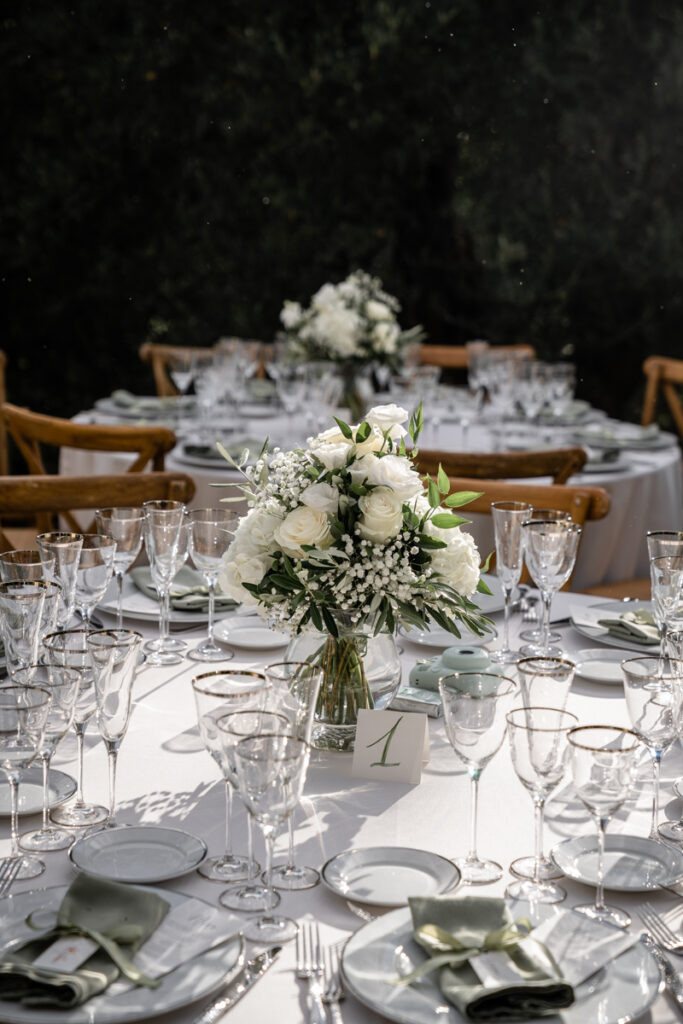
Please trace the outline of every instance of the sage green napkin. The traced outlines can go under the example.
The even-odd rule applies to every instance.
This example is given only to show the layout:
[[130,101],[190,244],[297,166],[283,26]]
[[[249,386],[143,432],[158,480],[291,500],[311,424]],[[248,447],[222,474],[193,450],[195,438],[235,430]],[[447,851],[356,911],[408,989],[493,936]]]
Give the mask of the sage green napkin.
[[[439,971],[439,985],[444,997],[471,1021],[522,1021],[555,1014],[573,1004],[574,996],[572,986],[560,978],[551,976],[540,965],[543,958],[540,954],[538,962],[517,944],[529,931],[528,922],[515,922],[504,899],[472,896],[438,896],[432,897],[409,898],[415,940],[435,961],[431,966]],[[496,950],[506,953],[510,967],[519,975],[519,982],[492,987],[483,985],[469,961],[478,953]],[[431,965],[429,961],[418,970],[418,975],[426,973]]]
[[598,624],[606,629],[610,635],[620,639],[647,646],[659,644],[660,640],[660,635],[652,614],[643,608],[638,610],[626,612],[617,617],[598,620]]
[[[7,954],[0,962],[0,999],[19,1001],[28,1006],[71,1008],[80,1005],[106,989],[122,974],[139,986],[157,987],[160,982],[148,978],[132,964],[130,959],[163,920],[169,908],[168,902],[156,893],[97,878],[81,873],[74,880],[64,896],[58,912],[56,927]],[[100,946],[77,970],[64,971],[33,965],[33,961],[57,939],[66,935],[88,936]]]
[[[171,586],[170,599],[170,606],[176,610],[201,612],[208,611],[209,600],[208,595],[208,589],[202,581],[200,574],[189,566],[183,566],[176,575]],[[148,566],[139,566],[129,571],[130,577],[139,590],[154,600],[158,600],[158,594],[152,582],[151,571]],[[215,611],[227,611],[237,607],[237,603],[227,595],[217,592],[215,598]]]

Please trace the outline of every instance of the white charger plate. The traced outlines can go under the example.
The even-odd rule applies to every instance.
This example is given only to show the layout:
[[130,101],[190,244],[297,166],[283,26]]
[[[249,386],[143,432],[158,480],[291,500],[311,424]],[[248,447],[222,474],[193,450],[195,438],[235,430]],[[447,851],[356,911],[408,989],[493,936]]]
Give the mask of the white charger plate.
[[[570,616],[570,623],[577,632],[588,639],[613,647],[629,651],[636,651],[644,656],[650,655],[657,656],[659,652],[659,644],[643,644],[626,640],[610,635],[605,628],[577,623]],[[651,601],[642,601],[638,600],[629,602],[621,601],[609,601],[592,605],[590,609],[601,609],[601,617],[618,617],[626,611],[652,611]]]
[[[397,986],[394,979],[425,961],[426,954],[414,941],[411,915],[409,908],[398,908],[369,922],[353,934],[345,945],[342,957],[342,976],[345,987],[366,1006],[398,1024],[464,1024],[464,1019],[454,1006],[445,1000],[437,985],[438,972],[427,974],[417,985]],[[584,1024],[598,1020],[603,1024],[627,1024],[646,1012],[656,999],[660,989],[660,971],[652,955],[641,943],[637,943],[613,961],[575,988],[575,1002],[570,1008],[561,1011],[552,1019],[563,1024]],[[548,906],[537,905],[536,920],[558,911]],[[530,916],[517,910],[525,904],[514,904],[514,916]],[[586,929],[595,924],[585,917]]]
[[[152,989],[141,986],[126,986],[125,991],[117,991],[118,984],[83,1005],[69,1009],[28,1007],[12,1001],[0,1000],[0,1020],[5,1024],[124,1024],[166,1014],[209,996],[234,978],[243,968],[245,959],[244,940],[239,934],[232,939],[198,955],[161,978],[159,988]],[[0,950],[21,939],[27,941],[36,937],[36,931],[28,926],[27,920],[34,911],[57,911],[67,890],[67,885],[13,894],[3,901],[3,913],[0,919]],[[183,894],[161,889],[160,894],[173,908],[191,898]]]
[[69,858],[74,866],[88,874],[120,882],[148,884],[164,881],[186,874],[196,868],[206,856],[207,848],[203,840],[181,830],[155,826],[133,825],[101,830],[82,837],[69,849]]
[[[676,884],[683,879],[683,851],[669,844],[643,837],[608,832],[605,838],[604,885],[606,889],[623,892],[645,892]],[[551,850],[551,857],[567,877],[594,887],[597,882],[598,848],[597,835],[571,837],[561,842]]]
[[[18,794],[18,814],[32,814],[41,812],[43,804],[42,767],[38,766],[32,766],[21,772]],[[77,787],[76,780],[68,774],[51,768],[48,777],[48,802],[50,810],[64,803],[75,793]],[[4,775],[0,780],[0,817],[9,817],[11,812],[9,783]]]
[[321,872],[322,881],[335,893],[345,899],[369,905],[393,907],[405,906],[409,896],[429,896],[450,891],[460,882],[461,874],[455,864],[441,856],[424,850],[401,847],[381,846],[344,851],[327,861]]
[[[159,622],[159,603],[139,590],[132,581],[124,575],[122,608],[124,619]],[[171,608],[169,620],[172,623],[194,623],[198,625],[208,623],[208,611],[184,611]],[[99,611],[115,616],[117,612],[117,604],[118,600],[115,579],[110,584],[102,600],[98,605]],[[228,613],[217,611],[217,616]]]
[[497,631],[494,627],[480,636],[472,632],[463,624],[459,623],[461,638],[434,624],[431,629],[421,630],[414,628],[409,630],[400,625],[398,632],[405,640],[418,646],[441,649],[456,646],[460,647],[465,646],[470,647],[483,646],[495,640],[498,635]]
[[270,629],[258,620],[246,620],[242,618],[237,621],[233,618],[223,620],[216,624],[214,634],[216,639],[231,646],[248,649],[263,650],[279,648],[286,646],[290,639],[288,635],[276,632]]
[[623,660],[630,659],[633,655],[633,651],[628,649],[606,650],[602,648],[581,649],[571,656],[575,663],[575,676],[588,681],[614,685],[623,685],[623,676],[620,665]]
[[191,415],[195,412],[196,401],[193,396],[162,397],[156,396],[141,396],[139,405],[128,406],[118,403],[111,397],[102,398],[95,401],[95,408],[100,412],[106,415],[119,418],[139,420],[144,419],[166,419],[184,415]]

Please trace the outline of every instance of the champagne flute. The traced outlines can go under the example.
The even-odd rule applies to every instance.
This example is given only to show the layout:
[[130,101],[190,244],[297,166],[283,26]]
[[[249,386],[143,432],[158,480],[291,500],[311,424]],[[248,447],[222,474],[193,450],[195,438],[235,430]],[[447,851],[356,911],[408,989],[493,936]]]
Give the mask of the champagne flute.
[[89,721],[96,713],[96,700],[92,665],[86,641],[92,630],[78,629],[48,634],[43,640],[43,647],[48,665],[63,666],[77,669],[81,674],[81,681],[75,707],[73,724],[76,735],[78,768],[76,796],[73,802],[53,809],[50,814],[51,822],[71,828],[91,827],[106,822],[109,810],[102,805],[86,803],[83,796],[85,735]]
[[214,635],[215,594],[218,579],[223,565],[223,559],[233,539],[233,533],[239,517],[236,512],[216,508],[195,509],[189,512],[187,531],[189,552],[208,589],[209,600],[208,617],[208,634],[206,639],[190,652],[188,656],[194,660],[203,661],[224,661],[232,658],[233,654],[215,642]]
[[611,818],[627,799],[635,783],[642,746],[637,734],[631,730],[611,725],[585,725],[571,729],[568,735],[573,782],[579,798],[595,820],[597,828],[598,865],[595,903],[576,906],[572,908],[592,919],[610,924],[623,929],[629,928],[631,917],[622,909],[605,904],[603,891],[605,831]]
[[497,862],[480,859],[477,850],[477,829],[478,783],[483,770],[500,748],[505,737],[506,721],[505,715],[510,708],[517,691],[517,684],[509,678],[491,673],[457,672],[441,678],[438,684],[442,702],[447,736],[458,759],[465,764],[471,785],[470,849],[466,857],[455,860],[465,884],[486,884],[502,877],[503,869]]
[[[0,636],[4,644],[7,670],[10,677],[16,669],[35,665],[38,661],[38,655],[41,638],[46,593],[53,585],[47,581],[14,581],[0,584]],[[53,598],[58,597],[53,588],[52,594]]]
[[136,559],[142,547],[144,515],[143,509],[136,507],[114,507],[97,509],[95,515],[97,529],[100,534],[114,540],[116,544],[113,562],[113,571],[117,584],[117,613],[116,628],[121,629],[123,625],[122,595],[124,574]]
[[[310,746],[302,740],[282,734],[264,734],[239,740],[233,752],[238,789],[243,801],[261,828],[266,846],[266,866],[264,876],[266,888],[273,892],[271,875],[275,835],[297,806],[302,794],[310,753]],[[244,937],[253,941],[266,943],[286,941],[294,937],[298,930],[296,922],[289,918],[267,912],[264,916],[248,922],[243,929]]]
[[[521,858],[521,862],[532,861],[532,874],[510,884],[505,893],[507,897],[549,903],[561,902],[566,896],[565,890],[552,882],[544,872],[543,829],[545,803],[550,794],[560,783],[566,767],[567,737],[570,729],[579,724],[575,715],[556,708],[526,706],[507,712],[507,728],[513,765],[519,779],[532,796],[535,815],[535,850],[533,858]],[[509,869],[518,875],[514,861]]]
[[98,728],[107,750],[109,769],[109,813],[104,828],[116,828],[116,775],[118,752],[129,725],[132,700],[132,686],[136,674],[142,640],[141,634],[135,631],[114,629],[90,632],[85,641],[93,668]]
[[549,639],[550,610],[553,595],[570,577],[575,564],[582,528],[572,522],[553,520],[536,520],[532,518],[523,524],[525,559],[530,574],[540,593],[543,607],[542,638],[538,644],[531,643],[520,648],[523,654],[534,656],[553,657],[561,656],[561,649],[551,646]]
[[38,686],[50,693],[51,698],[41,746],[39,750],[42,766],[43,803],[41,828],[22,834],[18,842],[24,850],[46,852],[67,848],[74,842],[74,834],[63,829],[56,828],[49,823],[49,772],[51,760],[56,748],[72,724],[82,673],[77,669],[52,665],[35,665],[15,671],[12,681],[15,685]]
[[185,520],[185,506],[181,501],[163,500],[146,501],[142,506],[145,514],[144,529],[146,548],[151,570],[152,580],[159,596],[160,611],[159,616],[159,635],[158,640],[145,644],[149,664],[160,665],[177,664],[182,660],[179,654],[167,648],[166,642],[169,637],[169,599],[171,582],[178,569],[177,559],[179,545],[182,541],[182,531]]
[[91,628],[91,614],[104,595],[112,577],[116,547],[116,542],[109,537],[98,534],[84,534],[77,565],[74,598],[76,610],[87,628]]
[[528,503],[507,501],[491,503],[494,528],[496,555],[496,574],[501,583],[504,596],[504,632],[502,649],[491,652],[490,657],[493,662],[508,663],[518,661],[519,652],[511,650],[509,638],[509,624],[511,597],[514,589],[519,582],[523,566],[524,557],[522,523],[531,517],[532,506]]
[[40,533],[36,538],[37,547],[48,579],[52,579],[62,587],[56,623],[57,629],[66,629],[74,612],[76,577],[80,553],[83,545],[83,534],[60,532]]
[[35,878],[45,870],[44,862],[34,856],[22,856],[18,843],[18,790],[22,770],[28,767],[36,757],[40,748],[51,698],[50,693],[42,688],[9,684],[0,686],[0,767],[7,775],[10,792],[11,822],[11,857],[21,861],[17,877],[21,879]]
[[651,558],[649,565],[650,570],[652,605],[652,614],[659,632],[661,647],[666,632],[683,628],[683,556],[675,555],[664,555]]

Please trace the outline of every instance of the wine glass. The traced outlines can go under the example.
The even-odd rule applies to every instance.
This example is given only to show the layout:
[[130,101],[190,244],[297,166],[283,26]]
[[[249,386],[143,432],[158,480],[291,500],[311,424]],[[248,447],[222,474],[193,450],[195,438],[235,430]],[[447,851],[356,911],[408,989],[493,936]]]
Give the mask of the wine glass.
[[92,665],[96,704],[98,729],[106,747],[109,766],[109,813],[104,828],[116,828],[116,774],[118,751],[129,726],[132,698],[132,687],[138,666],[142,635],[136,631],[112,629],[90,632],[85,641]]
[[167,358],[167,367],[169,375],[178,392],[181,396],[185,395],[189,390],[194,380],[196,369],[196,353],[186,350],[181,349],[174,352],[169,352]]
[[182,545],[186,511],[183,502],[170,500],[156,500],[143,503],[145,543],[153,582],[159,596],[159,638],[145,645],[149,664],[159,665],[178,664],[182,659],[176,651],[167,649],[166,643],[169,638],[169,600],[171,583],[178,569],[179,545]]
[[116,547],[116,542],[109,537],[98,534],[83,534],[83,542],[78,561],[74,599],[76,611],[87,628],[91,627],[91,614],[104,595],[112,577]]
[[651,557],[649,565],[651,584],[652,614],[658,629],[661,643],[667,631],[683,628],[683,556],[673,555]]
[[[290,724],[292,735],[310,744],[315,711],[324,671],[306,662],[285,661],[268,665],[264,670],[266,679],[270,685],[268,704],[286,717]],[[320,881],[320,874],[314,867],[297,865],[295,861],[294,847],[293,819],[290,815],[287,819],[288,835],[288,858],[285,864],[274,867],[272,873],[272,883],[277,888],[292,890],[310,888]]]
[[275,381],[277,394],[287,416],[288,434],[291,438],[295,434],[294,425],[294,414],[301,410],[307,387],[306,372],[305,365],[282,362],[279,366]]
[[[532,515],[528,518],[536,520],[553,520],[573,522],[570,512],[554,509],[542,509],[534,508]],[[538,644],[543,640],[543,629],[539,626],[519,632],[519,638],[527,643]],[[561,639],[561,634],[551,629],[548,634],[548,641],[552,644],[558,643]]]
[[630,915],[619,908],[605,904],[603,892],[605,831],[611,818],[627,799],[635,783],[642,747],[639,737],[631,730],[611,725],[583,725],[569,731],[568,739],[573,780],[579,798],[596,821],[598,854],[596,896],[594,904],[579,905],[572,908],[592,919],[626,929],[631,923]]
[[49,772],[51,760],[56,748],[71,726],[82,675],[80,670],[63,666],[47,665],[35,665],[15,671],[11,682],[17,685],[36,685],[49,692],[51,699],[39,753],[42,763],[42,785],[43,791],[42,828],[21,835],[19,842],[23,850],[47,852],[67,848],[74,842],[74,833],[51,826],[49,822]]
[[239,517],[236,512],[217,508],[195,509],[189,512],[187,529],[189,554],[208,588],[209,601],[207,637],[200,645],[189,652],[189,657],[198,661],[224,661],[232,658],[234,654],[217,644],[214,638],[215,590],[223,564],[223,559],[233,539],[233,533]]
[[96,702],[92,663],[88,652],[87,639],[92,630],[82,629],[56,632],[43,637],[43,648],[47,665],[74,668],[80,672],[81,679],[74,712],[73,724],[76,735],[78,768],[76,794],[73,802],[53,809],[50,814],[51,822],[71,828],[91,827],[106,822],[109,810],[101,805],[85,802],[83,795],[84,769],[84,741],[88,723],[96,711]]
[[0,686],[0,767],[7,775],[10,792],[11,824],[11,858],[21,860],[17,878],[22,879],[35,878],[45,870],[45,864],[34,856],[22,856],[18,843],[18,790],[22,770],[28,767],[36,757],[40,748],[51,698],[50,693],[43,688],[10,684]]
[[495,662],[506,663],[518,661],[519,653],[510,649],[509,634],[510,607],[512,592],[519,582],[523,566],[524,557],[522,523],[531,517],[532,505],[521,502],[506,501],[491,503],[494,528],[496,555],[496,574],[501,583],[504,596],[504,636],[502,649],[491,652],[490,659]]
[[62,589],[56,623],[57,629],[66,629],[74,612],[76,577],[81,549],[83,545],[83,534],[60,532],[40,533],[36,538],[36,542],[47,578],[59,583]]
[[198,869],[200,874],[214,881],[231,882],[246,878],[250,875],[249,857],[233,854],[231,828],[233,787],[231,783],[231,765],[226,754],[221,734],[216,723],[221,717],[230,712],[240,710],[260,711],[265,709],[268,687],[265,676],[259,672],[235,669],[231,670],[217,670],[200,675],[192,680],[200,735],[205,747],[220,769],[225,787],[225,846],[223,854],[205,859]]
[[667,839],[678,841],[683,837],[679,822],[665,822],[658,826],[660,782],[660,767],[662,755],[672,746],[678,734],[677,717],[675,712],[676,694],[680,674],[668,658],[648,657],[634,657],[621,662],[626,703],[633,730],[649,750],[653,767],[653,800],[650,833],[650,838],[657,838],[658,834]]
[[[41,638],[46,594],[52,584],[47,581],[14,581],[0,584],[0,635],[4,644],[7,669],[9,677],[19,668],[35,665],[38,661],[38,655]],[[55,601],[58,596],[52,589],[52,596]]]
[[136,559],[142,547],[143,535],[144,511],[140,508],[132,507],[97,508],[95,515],[97,529],[100,534],[114,540],[116,544],[113,562],[113,571],[117,584],[117,616],[116,625],[119,630],[123,625],[122,594],[124,574]]
[[582,528],[572,522],[553,520],[537,520],[532,518],[523,524],[525,560],[530,574],[540,592],[543,610],[542,629],[542,640],[537,644],[531,643],[522,647],[521,652],[526,655],[552,657],[561,655],[561,650],[549,643],[549,625],[552,596],[570,577],[575,564]]
[[11,550],[0,555],[0,581],[4,582],[19,581],[35,581],[47,578],[53,578],[55,563],[54,556],[47,555],[44,563],[38,550]]
[[477,850],[477,822],[478,782],[483,770],[502,745],[506,727],[506,715],[518,690],[515,682],[506,677],[491,673],[458,672],[441,677],[438,684],[443,707],[446,732],[456,756],[465,764],[471,783],[470,849],[466,857],[455,860],[465,884],[486,884],[502,877],[503,867],[494,861],[480,859]]
[[669,556],[683,556],[683,531],[677,531],[670,530],[666,531],[647,531],[646,537],[648,554],[650,560],[656,557]]
[[[264,881],[267,889],[272,891],[272,870],[273,848],[276,833],[295,809],[302,795],[311,748],[305,741],[283,734],[263,734],[240,740],[234,748],[233,753],[238,790],[242,799],[262,830],[266,847],[266,862]],[[245,938],[253,941],[266,943],[286,941],[294,937],[298,930],[295,920],[267,912],[263,917],[248,922],[242,930]]]
[[[524,706],[507,713],[507,728],[513,765],[519,779],[532,796],[535,815],[535,850],[533,858],[520,858],[521,862],[532,861],[532,872],[530,878],[524,876],[507,886],[506,896],[517,899],[534,900],[543,903],[561,902],[566,896],[565,890],[552,882],[544,872],[543,829],[545,803],[549,795],[560,783],[566,767],[567,735],[578,723],[577,716],[557,708]],[[518,862],[514,862],[510,869],[514,874],[518,874],[513,865]]]

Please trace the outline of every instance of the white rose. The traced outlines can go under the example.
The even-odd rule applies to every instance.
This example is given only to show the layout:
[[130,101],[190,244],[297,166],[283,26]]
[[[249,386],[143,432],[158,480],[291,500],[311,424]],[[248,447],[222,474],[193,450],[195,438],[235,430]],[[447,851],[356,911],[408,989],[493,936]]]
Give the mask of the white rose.
[[353,483],[358,484],[362,483],[367,480],[370,474],[373,464],[377,461],[376,456],[372,453],[368,453],[359,458],[355,459],[348,468],[349,474]]
[[241,585],[245,582],[255,584],[259,584],[272,565],[272,559],[264,555],[258,555],[240,551],[233,553],[226,563],[219,578],[218,584],[221,591],[239,602],[250,605],[254,605],[258,603],[255,597]]
[[453,588],[466,597],[471,597],[476,590],[480,574],[480,557],[473,536],[456,527],[448,530],[439,531],[439,537],[447,542],[447,547],[436,550],[432,557],[432,566]]
[[370,466],[367,479],[370,484],[388,487],[398,495],[402,501],[408,501],[423,491],[423,485],[420,477],[407,458],[396,455],[389,454],[380,458],[376,458]]
[[366,301],[365,312],[369,319],[378,321],[391,319],[393,314],[387,305],[382,302],[373,299]]
[[301,493],[300,500],[304,505],[327,515],[337,514],[339,502],[339,492],[330,484],[322,482],[323,483],[314,483]]
[[250,511],[241,521],[234,535],[233,545],[240,550],[249,550],[255,553],[261,553],[267,550],[272,550],[275,530],[282,519],[278,516],[256,507]]
[[348,442],[333,444],[321,445],[312,449],[316,457],[322,462],[326,469],[331,470],[340,468],[345,464],[349,451],[349,446]]
[[338,427],[333,427],[321,432],[309,441],[309,446],[313,448],[318,445],[332,444],[341,442],[348,443],[341,431]]
[[396,351],[398,339],[400,332],[398,325],[389,323],[385,321],[381,321],[375,325],[372,331],[372,337],[374,344],[376,350],[384,353],[391,354]]
[[300,506],[288,514],[275,531],[275,540],[285,553],[293,557],[301,557],[305,554],[302,545],[311,545],[321,548],[328,547],[332,541],[328,520],[325,514],[314,509],[304,506]]
[[350,357],[358,353],[358,344],[362,331],[362,325],[358,314],[353,311],[340,306],[332,306],[319,311],[312,322],[313,328],[318,339],[336,355],[342,358]]
[[359,505],[362,515],[358,522],[359,530],[362,537],[374,543],[382,544],[398,534],[403,524],[402,501],[393,491],[384,487],[376,487],[373,491],[359,499]]
[[[386,444],[385,439],[381,431],[377,426],[373,426],[368,438],[365,441],[356,443],[356,448],[358,455],[362,457],[369,453],[380,451]],[[358,427],[353,427],[354,434]]]
[[285,300],[280,316],[281,321],[287,329],[292,329],[301,321],[302,315],[302,306],[297,302]]
[[376,426],[381,432],[388,432],[392,440],[396,440],[405,435],[407,430],[400,425],[407,420],[409,415],[407,411],[401,407],[395,404],[386,405],[373,407],[365,416],[366,421],[374,427]]
[[336,287],[326,282],[314,295],[311,301],[311,306],[317,310],[322,310],[339,303],[339,298]]

